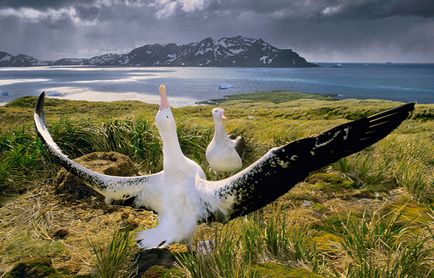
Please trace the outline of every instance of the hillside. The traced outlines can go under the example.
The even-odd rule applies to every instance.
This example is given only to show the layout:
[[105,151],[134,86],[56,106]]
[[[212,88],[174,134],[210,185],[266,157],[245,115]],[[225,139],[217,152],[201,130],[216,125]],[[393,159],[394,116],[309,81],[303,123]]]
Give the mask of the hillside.
[[266,42],[261,39],[254,39],[237,36],[238,37],[222,38],[216,41],[211,38],[206,38],[199,42],[192,43],[181,45],[171,43],[163,45],[159,44],[145,45],[134,49],[126,54],[106,54],[89,58],[64,58],[53,61],[40,61],[32,57],[22,55],[14,56],[0,51],[0,66],[27,66],[50,65],[84,65],[107,66],[137,66],[156,67],[175,66],[179,67],[183,66],[194,67],[315,67],[318,65],[308,62],[290,49],[279,49]]
[[[152,265],[151,257],[163,265],[150,267],[145,274],[151,277],[191,276],[226,277],[326,277],[334,276],[353,277],[431,277],[434,254],[432,236],[433,162],[434,104],[417,105],[414,114],[388,137],[371,147],[312,174],[292,190],[262,210],[224,225],[202,225],[195,240],[210,239],[218,243],[210,254],[186,251],[186,245],[174,245],[165,251],[141,254],[141,261]],[[77,196],[73,191],[59,191],[58,165],[47,157],[33,130],[32,113],[36,97],[26,97],[13,101],[0,109],[0,219],[0,272],[32,270],[53,277],[93,277],[110,270],[115,253],[126,260],[115,269],[120,277],[126,277],[137,251],[133,238],[138,231],[156,225],[156,217],[152,212],[119,205],[107,205],[96,195]],[[242,163],[247,166],[265,153],[269,148],[321,132],[336,125],[384,110],[400,103],[380,100],[335,100],[331,97],[283,92],[237,95],[218,101],[228,117],[226,125],[230,133],[242,135],[248,140]],[[160,171],[162,166],[161,147],[156,129],[153,124],[157,106],[130,101],[108,103],[48,99],[46,105],[47,122],[55,141],[72,158],[96,151],[114,151],[125,154],[134,162],[135,168],[143,173]],[[192,106],[174,109],[181,146],[186,155],[201,164],[210,180],[225,178],[209,171],[204,156],[204,150],[212,135],[211,106]],[[176,260],[178,264],[167,267],[169,260]]]

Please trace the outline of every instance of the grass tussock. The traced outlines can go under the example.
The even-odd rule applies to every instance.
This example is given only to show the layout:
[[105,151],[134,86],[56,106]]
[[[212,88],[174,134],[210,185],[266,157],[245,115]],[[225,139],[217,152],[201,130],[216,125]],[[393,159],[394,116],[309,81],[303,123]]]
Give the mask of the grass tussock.
[[122,231],[116,230],[113,235],[111,242],[107,245],[101,245],[91,241],[90,244],[96,259],[94,276],[104,278],[118,278],[133,277],[135,270],[132,257],[132,244],[129,238],[129,231]]
[[177,268],[187,277],[202,277],[206,273],[208,277],[263,277],[264,273],[258,270],[267,269],[269,275],[283,267],[289,273],[303,277],[430,277],[434,260],[434,253],[432,233],[432,226],[416,221],[401,221],[405,205],[388,211],[383,207],[371,213],[365,212],[361,218],[349,215],[345,218],[340,218],[340,222],[323,224],[335,229],[335,235],[322,232],[300,223],[288,223],[283,215],[269,217],[261,213],[257,213],[234,222],[211,234],[207,241],[211,249],[199,249],[177,255]]
[[364,214],[362,218],[358,220],[349,218],[343,225],[344,229],[342,235],[342,239],[341,244],[349,259],[346,263],[346,268],[345,272],[347,277],[430,277],[433,271],[432,267],[434,251],[433,244],[432,232],[430,228],[422,225],[419,232],[415,233],[415,228],[422,223],[401,222],[399,221],[403,207],[383,215],[378,210],[371,215]]
[[434,153],[434,149],[431,140],[417,136],[405,135],[396,135],[385,139],[377,144],[349,157],[344,158],[333,164],[333,168],[345,174],[354,181],[359,188],[366,187],[370,187],[378,189],[388,189],[400,187],[404,187],[417,198],[428,201],[432,198],[434,178],[432,153]]
[[[288,272],[294,277],[429,277],[432,273],[433,256],[432,222],[433,180],[434,126],[432,105],[416,105],[415,114],[388,137],[371,147],[316,172],[275,203],[257,212],[224,225],[214,225],[212,232],[204,233],[197,239],[208,240],[212,248],[204,251],[195,250],[178,254],[177,272],[187,277],[284,277]],[[129,277],[133,271],[131,254],[135,251],[124,232],[111,233],[120,221],[133,229],[132,233],[156,225],[156,216],[151,213],[118,206],[104,207],[95,200],[89,198],[89,204],[79,202],[65,203],[44,187],[40,190],[32,190],[41,184],[51,183],[59,167],[47,154],[42,144],[33,131],[32,110],[36,98],[24,98],[0,108],[0,274],[26,258],[39,258],[52,261],[55,269],[65,269],[72,273],[89,274],[104,277]],[[346,100],[334,101],[330,98],[321,98],[275,92],[271,94],[244,95],[223,100],[218,104],[226,109],[229,120],[225,123],[229,132],[246,137],[247,145],[242,161],[246,167],[270,148],[307,136],[313,135],[339,124],[389,108],[398,104],[380,100]],[[161,142],[153,120],[156,110],[155,106],[136,102],[101,103],[47,99],[46,108],[50,132],[64,153],[73,158],[95,151],[115,151],[129,156],[144,174],[162,170]],[[210,171],[205,158],[205,150],[212,136],[213,128],[209,105],[173,109],[178,125],[178,135],[183,152],[201,165],[209,179],[221,179],[227,176]],[[86,243],[96,234],[110,244]],[[27,192],[14,198],[1,198],[11,193],[20,194]],[[67,231],[60,239],[58,231]]]
[[0,193],[17,193],[31,187],[30,185],[35,181],[33,175],[36,173],[40,173],[45,169],[44,167],[46,159],[45,153],[45,149],[41,142],[35,138],[33,133],[28,130],[22,128],[7,134],[0,134]]
[[[320,260],[320,254],[313,239],[316,232],[310,231],[308,226],[292,225],[286,221],[284,216],[276,214],[269,218],[260,211],[252,215],[231,223],[221,229],[216,229],[206,241],[210,249],[200,248],[177,256],[178,263],[177,267],[188,277],[203,277],[204,273],[211,277],[262,277],[257,269],[264,265],[273,265],[278,269],[280,265],[284,265],[296,272],[308,273],[312,274],[325,272],[325,267]],[[200,241],[198,246],[202,246]]]

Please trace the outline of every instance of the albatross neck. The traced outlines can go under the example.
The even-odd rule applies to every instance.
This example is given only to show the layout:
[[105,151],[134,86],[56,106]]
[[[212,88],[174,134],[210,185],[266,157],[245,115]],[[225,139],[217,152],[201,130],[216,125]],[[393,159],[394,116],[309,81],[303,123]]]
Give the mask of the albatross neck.
[[179,167],[181,163],[185,162],[186,159],[180,147],[180,146],[176,130],[167,130],[162,134],[163,148],[163,165],[165,169],[173,167]]
[[223,123],[221,119],[214,119],[215,127],[214,137],[217,138],[224,138],[228,136],[224,128]]

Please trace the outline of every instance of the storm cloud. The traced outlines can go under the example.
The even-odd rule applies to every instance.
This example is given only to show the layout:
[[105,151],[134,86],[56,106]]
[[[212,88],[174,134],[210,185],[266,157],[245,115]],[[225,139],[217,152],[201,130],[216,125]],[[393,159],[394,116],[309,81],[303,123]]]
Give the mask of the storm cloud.
[[278,47],[291,48],[310,61],[403,62],[434,62],[434,1],[430,0],[346,0],[295,0],[291,1],[281,0],[256,1],[252,0],[111,0],[65,0],[31,1],[0,0],[0,50],[13,54],[24,53],[40,59],[54,59],[62,57],[88,57],[109,52],[116,53],[126,53],[135,47],[150,43],[186,43],[200,40],[206,37],[218,38],[239,35],[255,38],[261,38]]

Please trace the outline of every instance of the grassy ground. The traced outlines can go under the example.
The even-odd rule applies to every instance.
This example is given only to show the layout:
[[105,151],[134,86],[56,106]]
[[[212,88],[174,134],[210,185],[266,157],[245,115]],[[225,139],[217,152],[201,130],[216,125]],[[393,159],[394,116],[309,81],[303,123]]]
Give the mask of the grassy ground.
[[[156,276],[261,277],[429,277],[433,272],[433,188],[434,104],[416,105],[415,113],[387,138],[363,151],[316,172],[274,203],[257,212],[224,225],[201,226],[195,240],[211,239],[215,246],[211,253],[186,252],[185,246],[172,246],[171,250],[177,254],[178,262],[175,268],[153,268]],[[44,148],[33,132],[32,112],[36,98],[26,97],[15,101],[0,109],[0,275],[20,263],[38,260],[52,267],[44,276],[67,277],[74,275],[95,275],[99,277],[127,277],[132,271],[128,256],[136,251],[132,239],[137,231],[154,226],[157,217],[150,212],[119,206],[108,206],[96,197],[84,200],[71,200],[55,193],[55,177],[59,168],[46,156]],[[243,135],[248,140],[243,159],[245,167],[264,154],[268,149],[305,136],[313,135],[339,124],[395,106],[400,103],[380,100],[335,100],[331,97],[283,92],[273,92],[235,96],[218,101],[218,105],[226,109],[227,120],[226,125],[229,132]],[[162,168],[161,147],[153,120],[158,106],[131,101],[108,103],[48,99],[46,105],[48,126],[56,142],[72,158],[94,151],[115,151],[128,155],[143,173],[154,172]],[[210,180],[223,178],[209,171],[204,158],[204,150],[212,135],[211,105],[174,109],[181,144],[185,153],[203,166]]]

